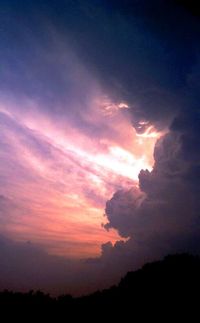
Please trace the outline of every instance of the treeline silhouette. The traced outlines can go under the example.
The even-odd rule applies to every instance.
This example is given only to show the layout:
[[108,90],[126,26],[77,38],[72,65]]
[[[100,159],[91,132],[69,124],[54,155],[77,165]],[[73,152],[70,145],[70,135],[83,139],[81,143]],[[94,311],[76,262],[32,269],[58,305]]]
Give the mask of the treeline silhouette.
[[195,316],[195,322],[200,315],[200,257],[187,254],[169,255],[162,260],[146,264],[140,269],[134,272],[130,272],[122,279],[118,285],[105,290],[99,291],[89,295],[75,298],[69,295],[64,295],[54,298],[40,291],[24,293],[13,292],[7,290],[0,292],[0,311],[6,311],[7,314],[14,312],[17,316],[26,314],[40,317],[41,313],[47,319],[54,317],[58,322],[64,317],[67,321],[72,322],[77,319],[82,320],[86,319],[94,321],[110,319],[122,319],[122,322],[128,321],[129,322],[136,320],[136,318],[151,318],[158,319],[161,323],[167,318],[171,320],[178,318],[178,322],[183,318],[193,322],[192,316]]

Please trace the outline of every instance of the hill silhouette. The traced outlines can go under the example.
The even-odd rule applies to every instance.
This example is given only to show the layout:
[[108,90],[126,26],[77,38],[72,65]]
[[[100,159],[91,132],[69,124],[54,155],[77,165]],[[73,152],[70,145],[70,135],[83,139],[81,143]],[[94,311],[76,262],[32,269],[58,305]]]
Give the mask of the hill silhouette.
[[87,296],[75,298],[69,295],[62,295],[57,298],[53,298],[39,291],[26,293],[21,293],[9,291],[4,291],[0,292],[0,309],[1,313],[5,312],[7,316],[14,313],[15,317],[28,315],[27,320],[34,316],[40,318],[42,314],[45,319],[53,318],[58,321],[62,320],[71,322],[79,318],[93,321],[111,319],[122,319],[123,321],[134,322],[137,318],[157,319],[161,322],[168,318],[170,320],[178,318],[178,323],[181,318],[187,319],[193,321],[192,316],[199,317],[200,299],[200,257],[186,254],[178,254],[165,257],[164,260],[148,263],[138,270],[133,272],[128,272],[118,285],[102,291],[98,291]]

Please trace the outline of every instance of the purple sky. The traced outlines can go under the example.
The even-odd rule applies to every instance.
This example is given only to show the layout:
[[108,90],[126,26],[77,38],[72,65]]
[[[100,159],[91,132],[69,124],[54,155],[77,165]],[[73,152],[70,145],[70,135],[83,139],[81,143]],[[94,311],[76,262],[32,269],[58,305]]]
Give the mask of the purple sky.
[[86,293],[112,284],[120,279],[121,275],[145,262],[170,253],[182,251],[199,252],[199,188],[200,174],[199,131],[200,127],[199,100],[200,59],[199,42],[200,27],[198,18],[187,4],[183,6],[171,1],[78,1],[16,1],[3,1],[0,11],[0,129],[0,287],[18,290],[40,289],[54,293],[69,292],[75,294]]

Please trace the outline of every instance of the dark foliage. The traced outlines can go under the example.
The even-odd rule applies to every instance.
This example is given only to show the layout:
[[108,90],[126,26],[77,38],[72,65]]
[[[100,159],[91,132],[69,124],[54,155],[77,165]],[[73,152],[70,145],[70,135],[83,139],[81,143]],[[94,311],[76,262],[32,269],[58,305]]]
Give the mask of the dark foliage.
[[17,318],[26,316],[28,322],[32,317],[40,319],[43,318],[48,319],[53,318],[59,321],[62,320],[71,322],[77,319],[98,321],[100,319],[122,319],[122,321],[133,321],[138,318],[157,319],[162,323],[166,319],[172,320],[176,318],[179,320],[183,318],[192,321],[194,316],[199,316],[200,286],[200,257],[186,254],[166,256],[164,260],[146,264],[139,270],[133,272],[129,272],[120,282],[118,286],[114,286],[106,290],[96,292],[90,295],[77,298],[67,295],[62,295],[57,298],[53,298],[39,291],[36,292],[22,293],[7,291],[0,292],[0,307],[1,313],[6,313],[7,317],[12,313]]

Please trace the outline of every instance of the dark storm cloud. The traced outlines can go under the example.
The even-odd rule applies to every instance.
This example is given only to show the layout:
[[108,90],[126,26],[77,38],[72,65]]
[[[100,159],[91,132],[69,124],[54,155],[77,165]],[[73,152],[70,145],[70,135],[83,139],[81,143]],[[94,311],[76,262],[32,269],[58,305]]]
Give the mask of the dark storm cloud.
[[[138,263],[138,259],[151,259],[172,252],[186,251],[195,253],[200,251],[199,228],[200,172],[200,141],[199,76],[200,75],[199,62],[200,53],[199,48],[200,25],[197,18],[193,19],[190,11],[179,5],[172,6],[172,2],[162,2],[164,6],[160,6],[161,2],[145,2],[138,10],[143,12],[143,27],[147,23],[152,37],[156,37],[164,53],[161,70],[159,66],[159,59],[157,63],[155,55],[149,65],[153,68],[152,79],[149,83],[155,89],[151,91],[147,85],[146,97],[140,100],[139,113],[156,125],[162,123],[162,119],[169,122],[169,132],[156,142],[154,153],[155,164],[152,171],[141,170],[139,177],[139,186],[145,197],[138,207],[135,202],[139,194],[137,189],[125,191],[116,192],[111,200],[107,202],[106,209],[108,222],[104,227],[117,229],[122,237],[129,237],[128,241],[124,243],[119,257],[119,249],[117,245],[109,248],[109,257],[122,259],[130,267]],[[134,6],[128,1],[130,8],[124,11],[129,17],[134,15]],[[171,113],[175,114],[170,123],[167,117]],[[150,11],[142,11],[146,6]],[[158,50],[157,46],[152,47]]]
[[135,203],[138,197],[138,192],[128,191],[117,192],[110,201],[107,202],[106,212],[109,221],[107,227],[112,227],[117,228],[120,234],[124,237],[130,237],[129,241],[125,243],[123,256],[124,258],[127,251],[132,252],[132,257],[138,256],[138,250],[141,257],[146,256],[150,251],[151,257],[159,256],[168,253],[181,251],[194,252],[200,252],[200,246],[199,234],[200,226],[199,210],[200,206],[200,183],[199,140],[200,118],[198,112],[191,112],[182,114],[174,120],[168,133],[157,142],[154,153],[155,163],[152,171],[145,170],[141,170],[139,178],[140,189],[146,196],[137,207]]

